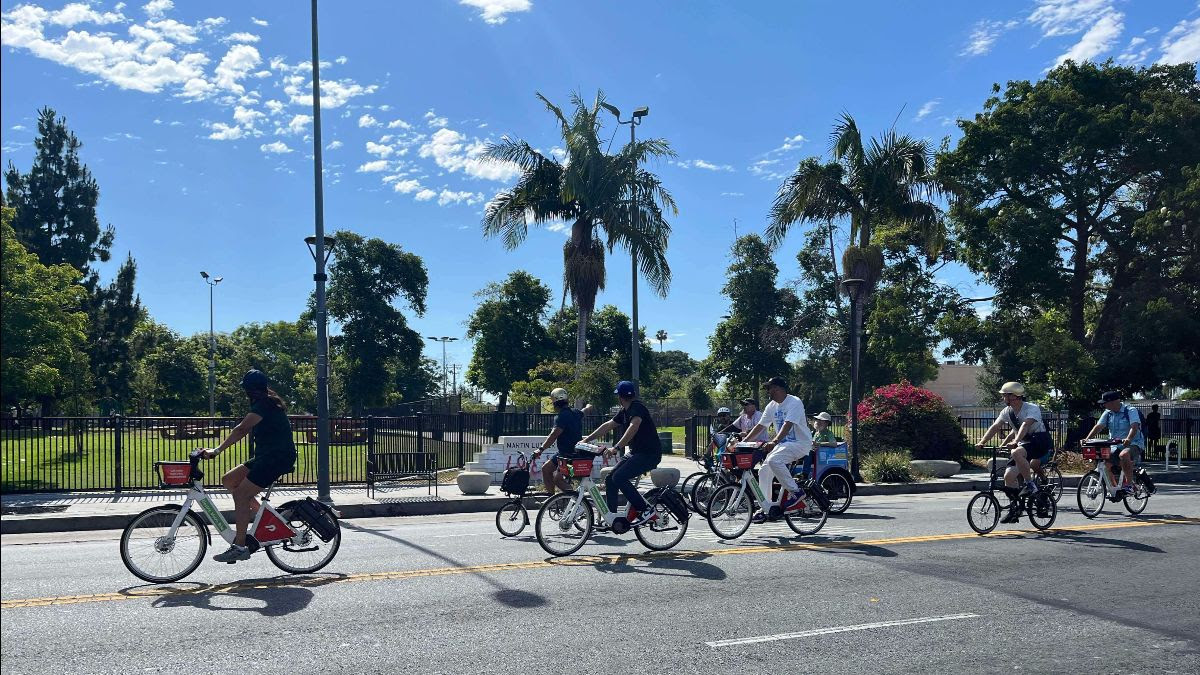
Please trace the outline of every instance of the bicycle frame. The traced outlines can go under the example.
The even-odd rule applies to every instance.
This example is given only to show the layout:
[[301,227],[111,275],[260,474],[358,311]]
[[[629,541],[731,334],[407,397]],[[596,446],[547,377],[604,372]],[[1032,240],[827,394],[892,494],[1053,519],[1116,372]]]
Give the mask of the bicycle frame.
[[601,494],[599,488],[589,475],[583,478],[576,490],[575,497],[571,503],[571,507],[564,516],[561,522],[573,523],[578,516],[580,508],[589,508],[586,504],[586,496],[590,495],[600,514],[601,521],[605,521],[607,516],[610,512],[606,501]]
[[[260,505],[246,532],[262,547],[279,544],[287,540],[296,540],[292,543],[300,545],[299,536],[269,502],[271,487],[259,498]],[[191,510],[193,504],[198,504],[220,536],[229,544],[233,544],[236,536],[236,530],[225,518],[205,490],[201,480],[194,480],[189,488],[187,495],[180,511],[171,525],[168,536],[174,537],[183,522],[187,512]]]

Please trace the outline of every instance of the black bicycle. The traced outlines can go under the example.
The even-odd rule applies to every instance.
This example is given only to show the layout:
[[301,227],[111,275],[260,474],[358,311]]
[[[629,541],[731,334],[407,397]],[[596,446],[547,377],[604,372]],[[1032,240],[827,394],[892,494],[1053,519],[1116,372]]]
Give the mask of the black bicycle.
[[1059,450],[1054,448],[1049,460],[1040,466],[1038,471],[1034,474],[1040,490],[1049,490],[1053,498],[1056,503],[1060,500],[1063,493],[1063,476],[1058,465]]
[[[1003,483],[1003,470],[997,463],[999,447],[993,447],[992,468],[987,489],[976,494],[968,504],[968,523],[975,532],[981,535],[989,534],[1000,523],[1002,514],[1007,522],[1015,522],[1024,514],[1037,530],[1046,530],[1052,526],[1057,516],[1057,502],[1052,492],[1046,488],[1032,494],[1027,493],[1021,488],[1010,488]],[[1008,504],[1002,506],[994,493],[998,490],[1008,497]]]

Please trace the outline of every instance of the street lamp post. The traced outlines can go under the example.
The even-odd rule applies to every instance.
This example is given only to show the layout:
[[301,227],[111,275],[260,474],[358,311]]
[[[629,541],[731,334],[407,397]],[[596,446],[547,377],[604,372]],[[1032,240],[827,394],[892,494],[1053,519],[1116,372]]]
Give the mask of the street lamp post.
[[313,87],[312,97],[314,120],[313,134],[314,148],[314,200],[315,236],[306,238],[315,263],[314,281],[315,287],[317,357],[316,362],[317,406],[317,466],[318,500],[327,503],[331,503],[330,488],[329,441],[327,312],[326,303],[326,265],[331,249],[332,239],[325,237],[323,218],[323,185],[322,136],[320,93],[317,0],[311,0],[311,39]]
[[446,346],[447,342],[456,341],[459,339],[455,337],[443,336],[439,337],[433,336],[427,336],[427,339],[437,342],[441,342],[443,354],[442,365],[442,397],[447,408],[449,404],[447,397],[447,377],[446,354]]
[[851,392],[850,409],[851,439],[851,477],[857,482],[862,482],[860,470],[858,414],[857,410],[859,399],[861,395],[859,379],[860,351],[861,296],[866,284],[865,280],[854,278],[842,281],[842,287],[850,297],[851,305],[850,333],[851,361]]
[[210,290],[210,329],[209,352],[209,411],[210,417],[215,417],[215,347],[214,324],[214,310],[213,306],[214,298],[214,287],[221,282],[224,277],[210,277],[206,271],[200,271],[202,277],[209,286]]
[[[640,340],[638,321],[638,290],[637,257],[636,252],[631,248],[631,286],[632,290],[631,333],[631,378],[634,383],[639,382]],[[630,144],[634,145],[636,138],[635,128],[649,112],[649,108],[644,106],[635,109],[629,120],[621,121],[619,108],[607,103],[601,105],[616,117],[618,124],[628,124],[630,128]],[[636,231],[638,215],[636,185],[636,179],[631,186],[630,207],[631,229]]]

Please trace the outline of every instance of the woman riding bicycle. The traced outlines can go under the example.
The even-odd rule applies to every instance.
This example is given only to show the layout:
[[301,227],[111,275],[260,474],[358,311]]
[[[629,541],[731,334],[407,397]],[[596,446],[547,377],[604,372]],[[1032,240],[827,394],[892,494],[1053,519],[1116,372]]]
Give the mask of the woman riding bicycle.
[[632,453],[619,463],[606,480],[606,499],[609,512],[607,516],[609,527],[615,519],[618,501],[618,491],[624,493],[629,503],[629,509],[626,517],[631,527],[637,527],[654,518],[654,511],[648,509],[646,501],[632,484],[632,479],[658,466],[662,458],[662,450],[655,424],[643,402],[637,398],[636,384],[629,381],[621,381],[614,392],[618,397],[620,410],[612,419],[601,425],[584,439],[585,444],[614,428],[622,429],[623,433],[609,454],[628,446]]
[[249,558],[251,554],[246,545],[246,533],[257,504],[255,496],[282,476],[294,470],[297,454],[285,405],[277,393],[270,389],[267,375],[256,369],[251,369],[242,377],[241,384],[250,401],[250,411],[217,448],[204,450],[204,458],[213,458],[246,436],[252,433],[254,452],[252,458],[223,475],[222,482],[233,498],[235,507],[236,531],[234,542],[227,551],[214,556],[213,560],[232,564]]

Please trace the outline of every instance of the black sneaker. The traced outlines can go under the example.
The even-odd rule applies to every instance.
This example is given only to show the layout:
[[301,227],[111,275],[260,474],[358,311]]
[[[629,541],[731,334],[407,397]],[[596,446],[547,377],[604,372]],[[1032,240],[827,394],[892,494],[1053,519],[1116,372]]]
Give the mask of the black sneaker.
[[1014,523],[1019,522],[1021,513],[1020,507],[1018,503],[1014,502],[1009,506],[1007,515],[999,522],[1004,523]]
[[249,549],[244,546],[231,545],[225,552],[213,556],[214,561],[234,564],[239,561],[248,560],[251,555]]

